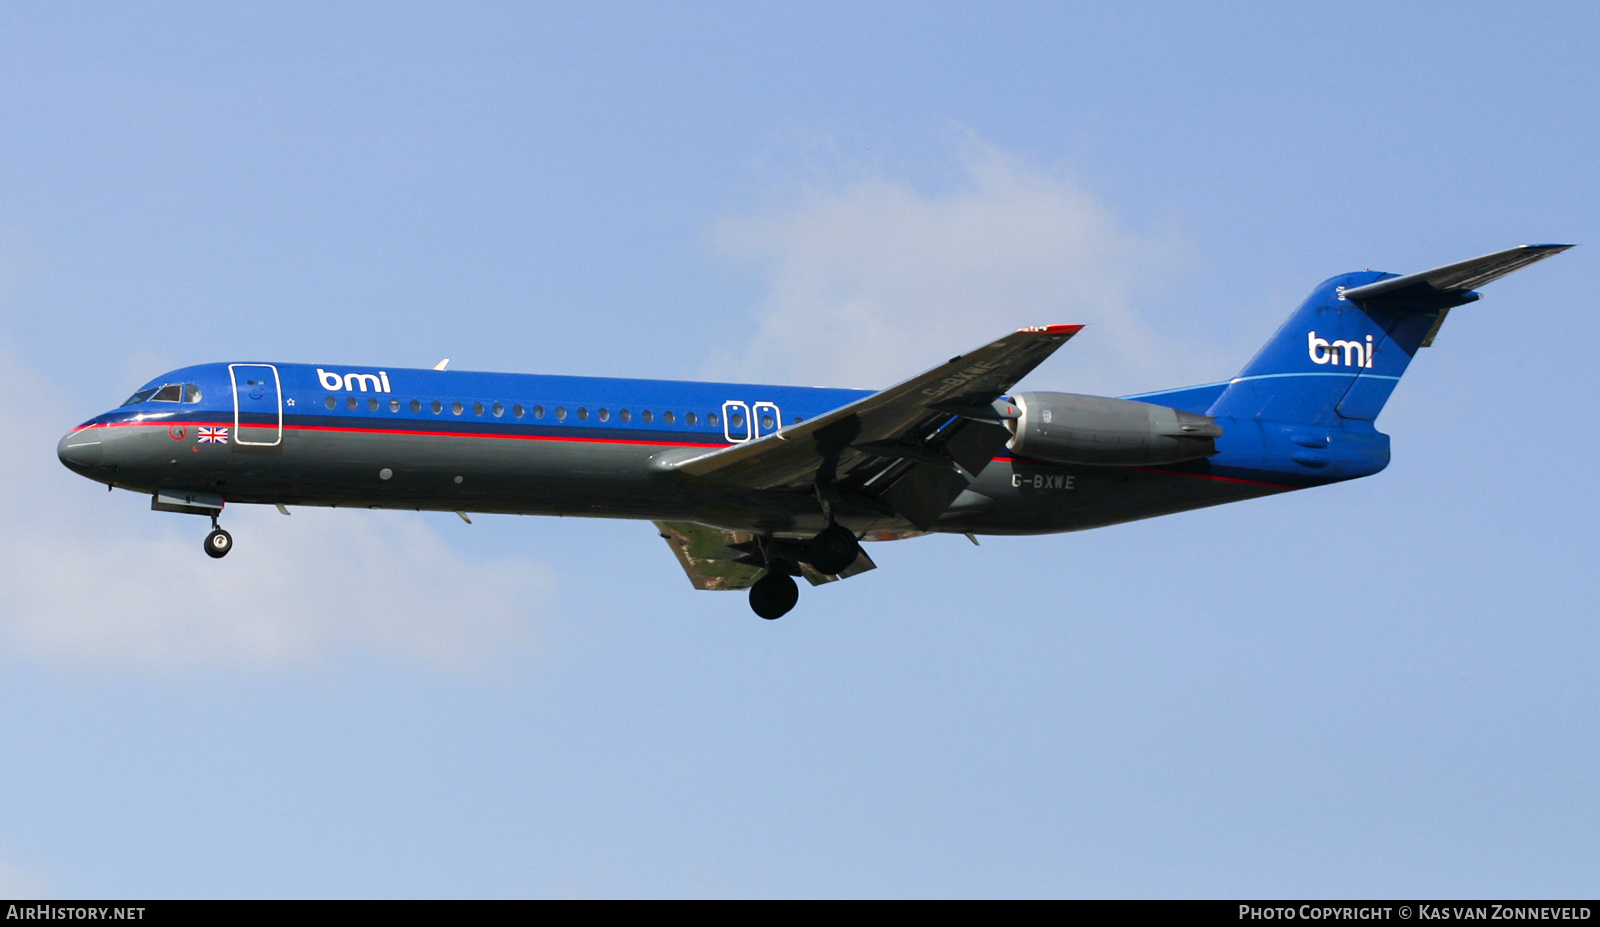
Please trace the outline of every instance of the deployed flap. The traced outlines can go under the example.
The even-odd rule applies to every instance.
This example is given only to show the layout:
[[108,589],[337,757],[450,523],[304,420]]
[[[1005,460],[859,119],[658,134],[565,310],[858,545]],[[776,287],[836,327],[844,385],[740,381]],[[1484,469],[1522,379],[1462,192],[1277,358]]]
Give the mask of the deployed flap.
[[[809,489],[812,485],[841,484],[852,490],[864,488],[863,464],[875,464],[881,477],[884,464],[912,465],[946,474],[963,486],[1003,444],[1008,435],[990,406],[1012,386],[1081,329],[1081,324],[1026,328],[883,391],[758,440],[715,451],[675,463],[676,470],[720,485],[753,489]],[[953,433],[970,430],[986,435],[986,441],[953,441]],[[967,417],[967,409],[980,410]]]
[[[694,587],[701,590],[736,590],[749,588],[763,575],[765,569],[760,558],[751,554],[759,545],[754,535],[688,522],[658,522],[656,524],[661,537],[667,541]],[[781,561],[799,569],[799,573],[814,586],[835,581],[877,568],[874,563],[863,551],[855,562],[837,576],[822,574],[806,563],[785,559]]]
[[746,554],[734,546],[752,541],[753,535],[723,530],[688,522],[655,522],[661,537],[667,541],[694,587],[701,590],[733,590],[747,588],[755,583],[764,571],[762,566],[741,562]]
[[1540,245],[1523,245],[1475,258],[1416,273],[1391,278],[1345,290],[1343,294],[1346,299],[1365,300],[1419,290],[1445,294],[1464,294],[1521,268],[1573,247],[1566,244],[1544,244]]

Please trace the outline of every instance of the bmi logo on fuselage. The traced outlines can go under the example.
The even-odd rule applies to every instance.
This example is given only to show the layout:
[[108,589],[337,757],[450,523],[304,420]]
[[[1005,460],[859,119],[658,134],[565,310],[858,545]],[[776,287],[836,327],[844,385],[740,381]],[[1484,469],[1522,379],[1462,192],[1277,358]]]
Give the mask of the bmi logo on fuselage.
[[1308,350],[1311,361],[1322,366],[1328,364],[1369,368],[1373,367],[1373,338],[1370,334],[1366,336],[1365,343],[1347,340],[1329,340],[1317,337],[1316,332],[1311,330],[1308,334]]
[[317,367],[317,373],[322,386],[326,389],[332,391],[342,390],[387,393],[392,392],[386,372],[380,371],[375,374],[367,373],[347,373],[342,375],[336,372],[329,372]]

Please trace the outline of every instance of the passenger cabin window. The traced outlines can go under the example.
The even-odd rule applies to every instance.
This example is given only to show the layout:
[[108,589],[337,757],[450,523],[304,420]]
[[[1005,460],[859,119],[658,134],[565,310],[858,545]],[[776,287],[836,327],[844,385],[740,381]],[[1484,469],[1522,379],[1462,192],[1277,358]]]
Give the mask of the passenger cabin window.
[[[524,408],[519,404],[513,406],[512,412],[515,417],[521,419],[524,415]],[[535,407],[535,417],[542,418],[543,414],[543,407]]]
[[769,413],[763,412],[760,419],[760,427],[765,432],[770,432],[774,429],[776,424],[773,416]]
[[442,405],[440,401],[434,400],[431,404],[431,411],[435,414],[440,414],[442,410]]
[[495,417],[502,417],[505,411],[504,406],[499,403],[495,403],[492,407],[492,412]]
[[620,421],[626,423],[631,420],[631,415],[630,410],[624,409],[619,411],[618,415]]
[[332,410],[336,408],[337,402],[336,397],[329,395],[325,400],[325,404],[328,409]]
[[347,398],[347,408],[354,411],[357,407],[358,401],[354,395]]
[[473,403],[473,411],[475,415],[481,416],[484,412],[484,407],[481,402]]
[[421,411],[421,404],[419,400],[413,399],[410,403],[409,407],[411,412],[418,413]]
[[697,417],[695,413],[689,411],[684,417],[685,423],[692,426],[697,424]]
[[452,402],[452,412],[456,415],[461,415],[463,411],[463,405],[459,402]]
[[640,416],[643,423],[651,423],[653,420],[653,413],[649,410],[645,410],[640,413]]
[[393,413],[398,413],[401,407],[399,399],[391,399],[389,402],[389,410]]
[[[545,411],[543,407],[537,404],[533,409],[533,415],[535,419],[541,419],[544,417]],[[522,414],[520,405],[516,409],[516,413],[520,418]]]
[[151,398],[151,401],[164,402],[180,402],[182,397],[182,386],[178,384],[173,384],[160,387]]
[[599,421],[604,422],[609,420],[610,414],[608,410],[604,408],[600,408],[597,413],[597,417]]
[[555,410],[555,415],[558,421],[564,421],[567,416],[567,410],[563,407],[558,406]]
[[586,421],[588,418],[588,410],[584,407],[580,407],[577,411],[577,418],[581,421]]
[[675,414],[671,411],[665,411],[662,417],[664,423],[670,425],[675,423]]

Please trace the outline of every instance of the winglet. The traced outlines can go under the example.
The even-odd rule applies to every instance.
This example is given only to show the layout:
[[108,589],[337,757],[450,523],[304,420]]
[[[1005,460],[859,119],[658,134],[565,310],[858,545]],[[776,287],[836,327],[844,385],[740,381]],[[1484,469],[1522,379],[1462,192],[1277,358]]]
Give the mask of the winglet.
[[450,360],[449,358],[443,358],[431,369],[438,371],[444,371],[446,368]]

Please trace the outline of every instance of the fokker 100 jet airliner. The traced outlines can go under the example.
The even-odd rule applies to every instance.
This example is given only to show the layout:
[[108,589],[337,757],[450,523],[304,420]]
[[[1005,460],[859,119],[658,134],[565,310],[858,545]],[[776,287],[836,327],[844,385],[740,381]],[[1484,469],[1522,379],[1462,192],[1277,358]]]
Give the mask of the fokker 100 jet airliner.
[[89,479],[152,496],[152,509],[211,517],[203,549],[214,558],[228,554],[233,540],[216,522],[226,503],[333,506],[652,519],[697,589],[748,589],[751,606],[761,618],[780,618],[798,601],[797,575],[819,585],[875,568],[861,544],[928,533],[1037,534],[1085,529],[1372,475],[1389,462],[1389,440],[1373,423],[1418,348],[1429,346],[1451,308],[1479,299],[1475,288],[1571,246],[1526,245],[1414,274],[1346,273],[1323,282],[1234,379],[1119,398],[1012,389],[1019,380],[1081,329],[1077,324],[1023,328],[881,392],[746,384],[500,374],[418,369],[242,362],[189,366],[148,381],[120,406],[73,429],[58,443],[61,462]]

